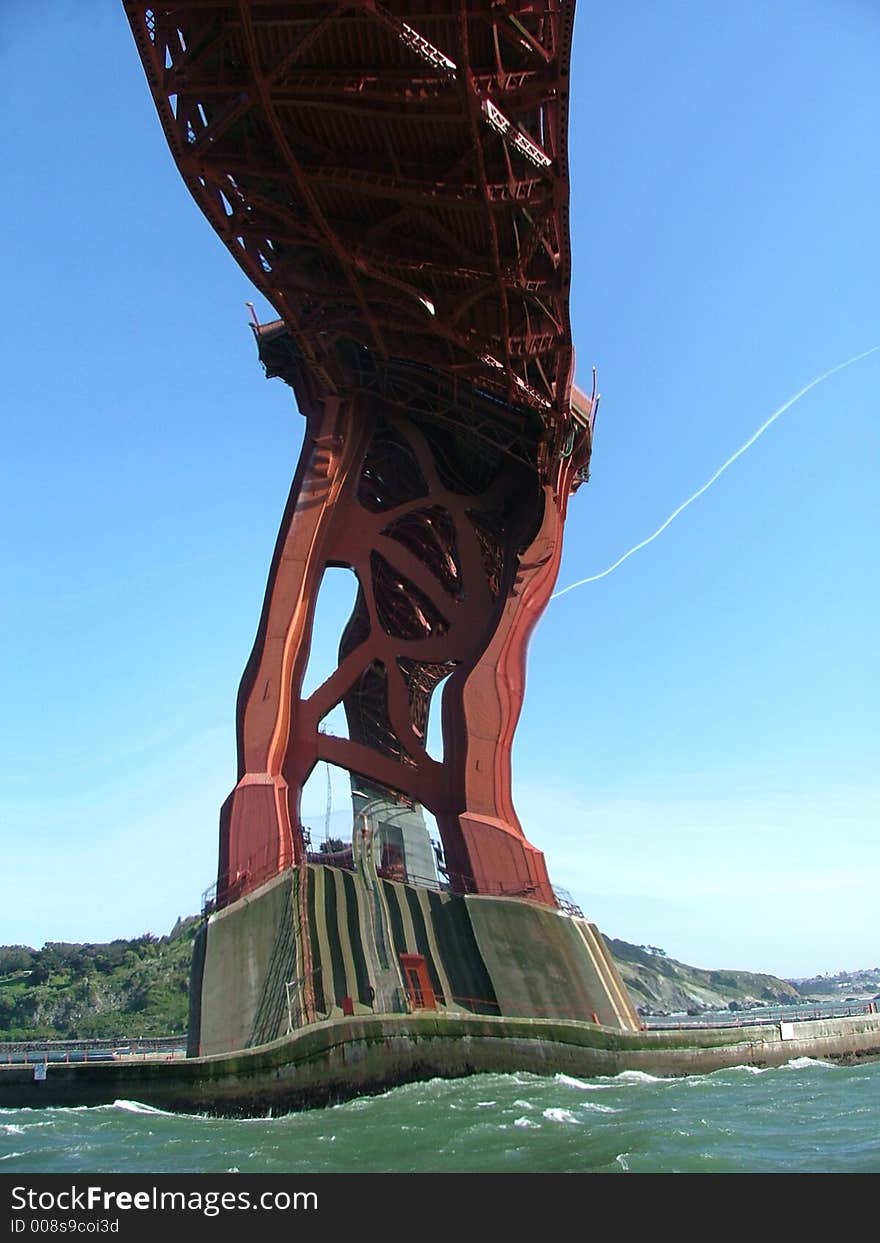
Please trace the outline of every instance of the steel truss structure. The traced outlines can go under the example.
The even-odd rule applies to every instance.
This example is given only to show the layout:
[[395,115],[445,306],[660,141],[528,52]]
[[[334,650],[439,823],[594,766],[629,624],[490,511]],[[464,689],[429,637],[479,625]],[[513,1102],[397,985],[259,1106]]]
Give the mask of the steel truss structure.
[[[524,693],[526,644],[557,579],[567,498],[587,474],[596,401],[573,389],[568,216],[567,107],[574,0],[290,0],[189,0],[177,4],[123,0],[166,137],[185,183],[221,239],[280,318],[254,330],[266,373],[288,382],[307,421],[303,446],[279,535],[255,646],[241,683],[237,714],[239,779],[222,812],[217,904],[225,904],[306,857],[300,818],[302,787],[320,759],[339,765],[393,800],[426,806],[436,817],[453,886],[463,892],[513,894],[556,905],[542,854],[527,842],[512,805],[510,752]],[[318,591],[326,568],[353,569],[360,589],[339,647],[338,668],[310,697],[302,694]],[[431,696],[442,681],[443,761],[425,750]],[[325,735],[320,723],[338,703],[345,709],[349,738]]]

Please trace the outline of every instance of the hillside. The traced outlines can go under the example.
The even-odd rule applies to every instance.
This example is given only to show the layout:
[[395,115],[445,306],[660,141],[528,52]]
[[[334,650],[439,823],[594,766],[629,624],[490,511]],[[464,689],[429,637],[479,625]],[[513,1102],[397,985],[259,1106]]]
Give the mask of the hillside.
[[[188,976],[198,917],[179,919],[169,935],[161,937],[148,933],[132,940],[118,940],[105,944],[48,943],[38,950],[23,946],[0,947],[0,1040],[65,1039],[115,1039],[182,1034],[187,1028]],[[637,1007],[646,1014],[793,1003],[818,993],[855,994],[857,980],[871,976],[880,986],[880,973],[858,972],[791,983],[769,975],[729,970],[712,971],[689,966],[669,958],[657,947],[631,945],[625,941],[608,939],[609,948]]]
[[667,957],[664,951],[651,946],[635,946],[623,941],[606,938],[608,946],[636,1006],[643,1013],[666,1013],[710,1009],[747,1009],[758,1005],[795,1003],[803,1000],[803,996],[791,983],[773,976],[737,970],[708,970],[690,966]]
[[811,997],[832,998],[838,1001],[844,1001],[880,993],[880,966],[848,972],[844,970],[836,974],[794,979],[790,981],[801,995]]
[[118,940],[105,944],[47,943],[40,951],[24,946],[0,947],[0,1040],[63,1039],[120,1039],[124,1037],[174,1035],[186,1031],[188,1012],[188,981],[193,941],[199,920],[195,917],[179,920],[169,935],[159,938],[149,932],[133,940]]

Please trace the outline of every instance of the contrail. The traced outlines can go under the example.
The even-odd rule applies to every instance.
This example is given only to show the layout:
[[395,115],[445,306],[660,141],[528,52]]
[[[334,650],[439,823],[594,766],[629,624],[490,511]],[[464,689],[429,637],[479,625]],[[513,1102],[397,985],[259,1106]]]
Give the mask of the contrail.
[[683,511],[706,492],[730,466],[750,448],[779,417],[811,390],[835,374],[880,350],[879,344],[834,366],[810,381],[770,415],[766,420],[713,474],[702,486],[676,508],[653,533],[628,550],[603,571],[577,581],[554,593],[549,599],[554,600],[575,589],[608,576],[634,554],[657,539]]

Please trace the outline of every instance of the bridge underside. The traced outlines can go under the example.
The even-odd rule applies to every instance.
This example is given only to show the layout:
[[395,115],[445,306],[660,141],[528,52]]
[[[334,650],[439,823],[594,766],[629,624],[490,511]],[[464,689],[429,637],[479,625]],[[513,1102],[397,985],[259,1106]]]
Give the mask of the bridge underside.
[[[306,422],[303,446],[277,544],[257,639],[237,703],[239,781],[222,811],[217,903],[221,908],[307,856],[300,811],[303,787],[319,760],[348,769],[366,830],[366,805],[434,814],[443,843],[446,879],[457,893],[514,895],[555,906],[543,857],[523,835],[511,798],[510,750],[523,699],[526,643],[556,581],[568,495],[586,477],[595,402],[572,390],[573,356],[569,318],[567,108],[573,0],[298,0],[200,0],[184,4],[124,0],[165,134],[189,190],[237,261],[278,312],[278,321],[255,328],[266,373],[290,384]],[[343,566],[358,577],[357,603],[341,634],[336,671],[311,695],[302,695],[319,587],[327,568]],[[442,682],[443,759],[432,759],[425,746],[431,699]],[[325,733],[327,715],[342,705],[348,737]]]

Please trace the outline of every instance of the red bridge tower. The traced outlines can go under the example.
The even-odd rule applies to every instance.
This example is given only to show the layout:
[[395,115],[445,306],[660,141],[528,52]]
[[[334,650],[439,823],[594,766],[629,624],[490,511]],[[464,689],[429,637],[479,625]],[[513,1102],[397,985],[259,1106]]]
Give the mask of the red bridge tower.
[[[511,798],[511,743],[523,700],[526,644],[556,582],[568,496],[587,477],[594,403],[572,389],[573,355],[569,317],[567,114],[573,0],[185,0],[124,1],[168,143],[187,186],[225,244],[280,317],[255,331],[265,372],[290,384],[306,422],[304,441],[275,552],[256,642],[242,681],[237,710],[239,781],[222,810],[218,905],[225,905],[306,857],[299,814],[302,787],[320,759],[340,765],[390,801],[422,805],[436,816],[454,891],[513,895],[556,906],[542,854],[526,841]],[[338,668],[311,696],[302,694],[318,591],[327,566],[352,568],[360,589],[340,641]],[[425,750],[432,693],[443,680],[443,762]],[[347,713],[348,739],[323,734],[320,722],[339,703]]]

